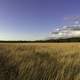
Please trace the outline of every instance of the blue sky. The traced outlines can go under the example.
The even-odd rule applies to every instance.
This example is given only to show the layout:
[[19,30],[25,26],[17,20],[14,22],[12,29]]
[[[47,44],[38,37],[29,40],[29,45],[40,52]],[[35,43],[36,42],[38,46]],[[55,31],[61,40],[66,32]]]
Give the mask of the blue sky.
[[30,40],[43,39],[47,37],[48,37],[48,33],[51,31],[53,31],[56,27],[56,25],[65,25],[69,23],[69,20],[65,21],[64,18],[64,17],[69,16],[80,16],[80,0],[0,0],[0,40]]

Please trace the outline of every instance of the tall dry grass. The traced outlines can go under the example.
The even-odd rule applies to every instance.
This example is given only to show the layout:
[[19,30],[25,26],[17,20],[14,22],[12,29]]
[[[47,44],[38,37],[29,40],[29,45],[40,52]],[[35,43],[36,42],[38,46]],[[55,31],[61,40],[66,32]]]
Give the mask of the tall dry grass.
[[54,43],[50,44],[46,43],[48,44],[34,43],[36,44],[0,44],[0,80],[80,80],[80,43]]

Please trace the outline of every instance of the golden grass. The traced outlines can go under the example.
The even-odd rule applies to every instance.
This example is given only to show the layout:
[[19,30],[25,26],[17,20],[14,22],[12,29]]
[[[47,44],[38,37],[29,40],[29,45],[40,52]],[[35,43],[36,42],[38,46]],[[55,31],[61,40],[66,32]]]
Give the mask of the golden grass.
[[25,44],[19,43],[15,43],[17,44],[0,44],[0,80],[80,80],[80,43],[29,43]]

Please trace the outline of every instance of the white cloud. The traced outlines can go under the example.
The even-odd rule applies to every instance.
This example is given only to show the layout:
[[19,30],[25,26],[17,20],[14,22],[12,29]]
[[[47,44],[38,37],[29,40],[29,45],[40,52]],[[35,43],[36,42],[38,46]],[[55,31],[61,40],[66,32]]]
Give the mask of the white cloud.
[[61,28],[56,29],[55,32],[51,32],[51,33],[50,37],[55,39],[58,38],[63,38],[76,37],[80,37],[80,25],[73,25],[69,26],[64,26]]

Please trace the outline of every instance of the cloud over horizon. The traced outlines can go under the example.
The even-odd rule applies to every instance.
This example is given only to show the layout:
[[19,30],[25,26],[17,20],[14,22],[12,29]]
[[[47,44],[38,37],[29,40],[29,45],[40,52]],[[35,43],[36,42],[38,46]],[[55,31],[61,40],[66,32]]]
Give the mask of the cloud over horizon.
[[54,32],[50,32],[50,37],[54,39],[63,38],[67,38],[76,37],[80,37],[80,25],[72,25],[70,26],[62,26],[62,28],[57,28]]

